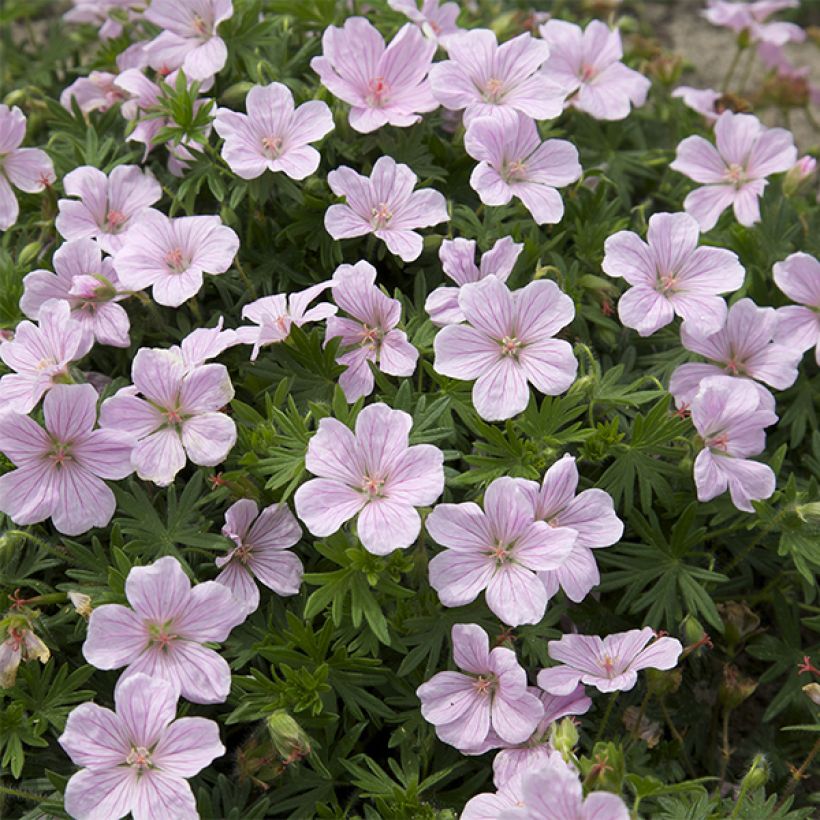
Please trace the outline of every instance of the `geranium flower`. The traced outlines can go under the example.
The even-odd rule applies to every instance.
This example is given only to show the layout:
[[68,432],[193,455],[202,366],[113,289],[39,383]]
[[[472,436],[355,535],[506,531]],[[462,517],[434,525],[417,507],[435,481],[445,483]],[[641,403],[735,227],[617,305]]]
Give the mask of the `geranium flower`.
[[35,270],[23,278],[24,293],[20,301],[21,310],[32,319],[39,319],[42,306],[50,300],[57,299],[68,303],[72,317],[83,328],[86,335],[83,343],[90,348],[94,341],[116,347],[128,347],[130,322],[126,311],[117,302],[127,297],[118,292],[119,282],[109,257],[103,258],[99,245],[90,238],[68,241],[53,254],[54,273],[44,270]]
[[777,323],[775,334],[775,342],[789,350],[802,353],[809,348],[815,347],[815,359],[820,365],[820,262],[814,257],[802,252],[798,252],[775,264],[773,270],[775,282],[780,290],[793,301],[800,304],[780,308],[776,311]]
[[716,122],[721,112],[717,110],[717,105],[723,96],[722,92],[711,89],[699,89],[687,86],[679,86],[672,91],[671,96],[675,98],[680,98],[685,105],[703,116],[710,125]]
[[333,193],[346,198],[346,204],[334,204],[327,209],[324,220],[325,228],[334,239],[357,237],[371,233],[384,241],[390,251],[407,262],[415,260],[422,252],[423,238],[413,229],[432,226],[449,219],[445,197],[439,192],[431,189],[413,190],[418,178],[407,165],[397,163],[391,157],[383,156],[374,165],[370,177],[364,177],[344,165],[328,173],[328,183]]
[[119,165],[108,176],[98,169],[90,166],[79,167],[67,174],[63,181],[65,191],[68,196],[75,196],[80,199],[60,199],[58,203],[59,209],[55,224],[58,231],[66,239],[71,240],[91,237],[97,241],[104,252],[114,254],[122,247],[130,229],[149,217],[148,209],[162,197],[161,186],[149,171],[145,171],[134,165]]
[[593,791],[584,796],[584,789],[577,773],[567,765],[558,754],[537,767],[523,772],[517,785],[520,799],[513,807],[502,809],[496,816],[498,820],[573,820],[630,820],[630,811],[620,796],[606,791]]
[[241,343],[238,332],[232,329],[223,330],[224,319],[220,316],[216,326],[212,328],[197,328],[182,339],[179,346],[173,346],[168,349],[179,355],[187,373],[218,356],[227,349]]
[[327,321],[325,343],[334,338],[341,338],[341,351],[336,363],[347,365],[346,369],[338,379],[347,400],[351,403],[373,391],[374,377],[369,363],[374,362],[383,372],[404,378],[414,373],[418,356],[418,350],[410,344],[404,331],[395,329],[401,317],[401,302],[387,296],[375,285],[376,271],[368,262],[361,261],[353,265],[340,265],[333,277],[333,293],[336,304],[353,318],[330,316]]
[[138,351],[132,365],[133,386],[124,388],[102,404],[100,420],[103,427],[132,432],[139,439],[132,455],[132,461],[139,477],[162,486],[170,484],[189,458],[193,463],[205,466],[214,466],[225,459],[236,441],[236,425],[226,414],[218,411],[232,400],[234,392],[227,369],[222,364],[207,364],[188,369],[181,355],[173,351],[143,348]]
[[461,31],[456,22],[460,12],[459,4],[452,2],[445,2],[441,5],[440,0],[421,0],[421,8],[416,0],[388,0],[388,5],[393,9],[403,14],[419,27],[428,38],[440,44],[446,48],[449,37]]
[[553,528],[548,523],[535,520],[532,506],[515,479],[503,477],[493,480],[484,494],[484,510],[472,502],[457,504],[438,504],[427,518],[426,527],[431,538],[448,549],[431,558],[429,565],[429,580],[444,607],[462,606],[472,602],[484,590],[488,608],[503,622],[512,626],[540,622],[546,609],[547,592],[535,572],[557,569],[569,556],[576,538],[575,531],[565,527]]
[[300,541],[302,530],[286,504],[272,504],[260,512],[256,503],[249,499],[241,499],[226,510],[222,534],[236,544],[226,555],[215,558],[216,565],[222,569],[215,580],[228,588],[239,603],[250,613],[259,607],[260,595],[254,577],[282,597],[297,594],[302,581],[303,567],[299,558],[287,550]]
[[437,447],[425,444],[408,446],[408,435],[413,423],[410,415],[380,403],[363,408],[356,419],[355,434],[335,418],[323,418],[316,433],[309,442],[305,462],[306,469],[317,476],[299,487],[295,495],[296,512],[314,536],[323,537],[333,534],[347,521],[357,515],[357,534],[363,546],[371,553],[382,555],[410,546],[418,536],[422,522],[416,508],[432,505],[441,494],[444,486],[443,454]]
[[[692,332],[684,325],[680,332],[683,347],[708,359],[711,363],[687,363],[677,367],[670,378],[669,390],[672,394],[678,407],[690,405],[702,381],[709,376],[731,376],[740,379],[755,379],[781,391],[792,385],[798,376],[797,365],[802,350],[774,340],[778,327],[778,315],[772,307],[760,308],[747,297],[735,303],[729,310],[725,324],[718,332],[705,336]],[[760,394],[760,401],[773,409],[774,403],[770,393],[763,386],[755,384]]]
[[612,634],[605,637],[575,634],[566,634],[559,640],[548,641],[548,651],[551,658],[561,664],[540,670],[537,680],[540,687],[551,694],[565,695],[575,690],[579,682],[593,686],[601,692],[628,691],[636,685],[638,671],[648,668],[667,670],[675,666],[682,651],[682,645],[677,639],[669,637],[657,638],[653,629],[645,627],[625,632]]
[[765,128],[755,116],[724,111],[715,124],[716,147],[701,136],[689,136],[677,146],[676,159],[670,164],[671,168],[705,185],[690,192],[684,201],[684,209],[698,221],[703,231],[710,230],[716,223],[722,212],[731,205],[738,221],[745,226],[751,226],[760,220],[759,199],[768,183],[766,178],[773,174],[787,171],[796,161],[797,153],[791,132],[781,128]]
[[475,264],[476,241],[459,238],[453,240],[445,239],[440,247],[439,255],[445,275],[457,283],[458,287],[445,286],[437,288],[428,295],[425,304],[425,309],[433,323],[440,326],[466,321],[458,303],[459,290],[462,285],[480,280],[492,274],[503,283],[509,277],[524,246],[520,243],[516,243],[508,236],[497,240],[492,249],[481,255],[479,266]]
[[151,286],[154,300],[159,304],[177,308],[202,288],[204,273],[217,275],[225,273],[230,267],[239,247],[239,238],[233,230],[222,224],[219,216],[197,216],[170,218],[157,211],[150,210],[143,213],[138,224],[129,230],[124,243],[114,257],[114,266],[123,286],[132,290],[139,290]]
[[56,178],[52,161],[44,150],[19,147],[25,137],[26,118],[17,106],[10,108],[3,103],[0,107],[0,231],[4,231],[16,223],[19,213],[19,206],[12,186],[28,193],[38,193],[54,182]]
[[100,71],[91,71],[87,77],[80,77],[64,89],[60,96],[60,103],[67,111],[72,112],[73,100],[84,114],[94,111],[104,112],[127,97],[124,91],[115,84],[116,74]]
[[369,133],[387,124],[402,127],[413,125],[421,120],[420,114],[434,110],[439,105],[431,92],[427,76],[436,48],[435,42],[426,41],[417,27],[409,24],[403,26],[387,48],[380,32],[365,17],[348,17],[341,28],[329,25],[322,37],[322,55],[311,59],[311,68],[318,74],[323,85],[338,98],[351,105],[349,120],[351,126],[360,133]]
[[508,742],[522,742],[530,736],[544,713],[540,700],[528,691],[525,669],[519,665],[514,651],[503,646],[490,650],[487,633],[476,624],[455,624],[452,629],[453,661],[463,672],[439,672],[416,690],[423,717],[436,728],[436,733],[442,741],[458,748],[472,748],[480,744],[491,730]]
[[45,665],[51,657],[51,653],[48,647],[36,634],[31,627],[31,622],[26,620],[23,615],[16,618],[4,617],[4,622],[12,622],[3,630],[5,637],[0,644],[0,689],[8,689],[15,685],[18,669],[22,661],[30,662],[37,659]]
[[94,608],[89,619],[87,636],[82,649],[86,660],[96,668],[107,670],[127,667],[120,678],[119,687],[128,679],[143,673],[169,682],[186,699],[195,703],[220,703],[226,701],[230,688],[230,668],[223,657],[205,644],[225,641],[233,628],[245,620],[248,611],[237,604],[227,586],[213,581],[206,581],[193,586],[176,558],[165,556],[146,566],[133,567],[126,578],[125,591],[130,606],[107,604]]
[[521,776],[516,776],[499,788],[495,793],[489,792],[477,794],[467,801],[460,816],[460,820],[497,820],[506,809],[523,805],[523,797],[521,791]]
[[175,719],[178,695],[174,688],[162,679],[141,674],[122,682],[114,692],[115,712],[87,701],[76,707],[69,715],[59,742],[74,763],[82,767],[67,783],[64,796],[66,812],[78,820],[106,819],[116,820],[130,813],[136,818],[174,818],[178,820],[196,820],[199,816],[194,795],[186,781],[226,752],[220,740],[218,723],[198,716]]
[[93,338],[88,335],[81,324],[73,319],[68,302],[60,300],[50,300],[39,308],[39,326],[27,321],[22,321],[16,326],[14,339],[0,343],[0,359],[14,372],[0,377],[0,390],[4,403],[4,408],[23,414],[29,413],[37,404],[43,395],[57,384],[70,382],[69,365],[87,354],[93,343]]
[[628,116],[632,106],[639,107],[645,103],[651,83],[645,76],[621,63],[623,53],[620,32],[617,28],[613,30],[601,20],[592,20],[583,31],[579,26],[560,20],[550,20],[540,27],[540,34],[549,45],[549,58],[542,68],[543,73],[560,86],[569,98],[567,104],[601,120],[622,120]]
[[320,153],[308,143],[319,141],[334,128],[331,110],[323,101],[311,100],[295,108],[292,93],[284,84],[274,82],[266,86],[254,86],[248,93],[246,99],[247,115],[222,108],[217,109],[213,127],[225,141],[222,147],[222,156],[234,172],[243,179],[251,179],[261,176],[266,169],[275,172],[281,171],[293,179],[301,180],[315,173],[320,161]]
[[554,597],[560,586],[572,602],[580,603],[594,586],[600,584],[600,576],[592,549],[607,547],[618,542],[623,533],[623,523],[616,514],[611,496],[603,490],[592,488],[575,495],[579,478],[574,456],[565,455],[548,469],[540,487],[536,482],[519,480],[519,486],[530,501],[536,520],[545,521],[553,528],[569,528],[577,534],[570,554],[557,569],[538,572],[539,577],[546,588],[548,598]]
[[807,33],[797,24],[778,21],[769,23],[765,22],[767,18],[778,11],[799,6],[799,0],[759,0],[749,3],[730,0],[709,0],[709,6],[700,13],[714,25],[728,28],[738,34],[747,32],[752,42],[765,42],[780,46],[790,42],[804,42]]
[[434,96],[446,108],[452,110],[464,110],[464,121],[467,126],[478,117],[494,117],[502,111],[515,112],[537,120],[550,119],[559,116],[563,108],[564,91],[539,69],[550,55],[549,45],[526,32],[499,46],[494,32],[488,29],[472,29],[449,37],[447,41],[448,60],[434,64],[430,72],[430,82]]
[[[95,25],[99,27],[98,34],[101,40],[105,40],[118,37],[122,34],[123,26],[119,16],[125,11],[129,20],[135,19],[140,14],[135,10],[144,6],[143,0],[72,0],[73,7],[63,14],[63,18],[66,22]],[[120,12],[115,16],[110,16],[113,12]]]
[[288,294],[279,294],[260,298],[244,306],[242,310],[242,318],[255,322],[257,326],[244,326],[236,330],[240,343],[253,345],[250,361],[255,361],[262,346],[283,341],[288,337],[292,326],[300,327],[309,322],[321,321],[335,314],[338,308],[331,303],[322,302],[308,309],[311,301],[332,286],[332,282],[322,282],[299,292]]
[[212,77],[223,68],[227,59],[227,50],[224,40],[216,34],[219,24],[233,16],[233,6],[231,0],[153,0],[144,13],[145,19],[165,30],[144,46],[152,68],[164,74],[178,68],[182,69],[188,79],[201,81]]
[[491,276],[478,282],[465,285],[460,289],[459,305],[467,320],[467,325],[448,325],[439,331],[434,341],[436,372],[457,379],[476,379],[472,394],[473,405],[480,416],[489,421],[511,418],[524,410],[530,399],[529,382],[546,395],[558,395],[571,387],[577,370],[577,363],[569,343],[552,337],[572,320],[575,312],[572,300],[550,280],[538,280],[512,293],[505,284]]
[[479,117],[472,121],[465,135],[465,151],[479,163],[470,176],[470,184],[485,205],[499,206],[508,204],[514,196],[519,198],[538,224],[552,224],[560,221],[564,212],[563,202],[556,188],[566,186],[579,179],[582,172],[576,148],[566,140],[550,139],[542,142],[535,123],[527,117],[515,113],[501,112],[492,117]]
[[619,298],[618,313],[623,324],[638,331],[641,336],[648,336],[670,323],[676,314],[683,319],[686,327],[702,334],[714,333],[722,327],[727,315],[726,303],[718,294],[737,290],[744,284],[745,272],[735,253],[722,248],[698,247],[699,229],[697,221],[686,213],[657,213],[650,217],[646,243],[633,231],[620,231],[607,238],[604,247],[605,252],[602,268],[610,276],[623,278],[632,286]]
[[56,385],[46,396],[43,407],[45,430],[30,417],[12,412],[0,413],[0,448],[17,468],[0,476],[0,509],[19,525],[33,524],[51,518],[56,529],[66,535],[78,535],[94,527],[106,527],[114,514],[116,505],[113,493],[103,480],[121,479],[133,472],[130,456],[136,440],[129,432],[95,429],[97,393],[92,385]]
[[741,511],[754,512],[751,500],[761,500],[771,496],[775,488],[775,475],[770,466],[748,459],[765,449],[765,428],[778,421],[770,403],[761,400],[760,393],[753,383],[724,376],[712,376],[702,380],[698,391],[691,403],[692,421],[703,442],[703,448],[695,458],[694,475],[699,501],[708,501],[729,490],[732,502]]

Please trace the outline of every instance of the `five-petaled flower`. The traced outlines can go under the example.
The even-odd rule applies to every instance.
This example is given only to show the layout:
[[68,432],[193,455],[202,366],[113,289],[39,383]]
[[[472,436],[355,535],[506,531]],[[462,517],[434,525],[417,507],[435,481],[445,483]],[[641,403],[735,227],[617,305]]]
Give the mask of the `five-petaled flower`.
[[226,660],[217,652],[204,644],[211,642],[223,642],[234,628],[245,620],[249,610],[237,603],[228,587],[214,581],[206,581],[193,586],[176,558],[166,556],[147,566],[132,568],[126,578],[125,591],[130,607],[118,604],[105,604],[94,608],[89,619],[87,636],[82,648],[87,662],[100,669],[127,668],[120,678],[120,688],[125,680],[141,673],[166,680],[173,685],[177,693],[194,703],[221,703],[227,698],[230,688],[230,670]]
[[59,741],[64,750],[81,769],[69,779],[65,791],[65,809],[76,820],[117,820],[131,813],[136,820],[152,818],[173,818],[177,820],[194,820],[199,817],[195,798],[187,780],[226,752],[219,738],[219,727],[215,721],[197,716],[175,719],[178,695],[174,687],[160,678],[146,674],[139,674],[121,682],[114,693],[115,711],[87,702],[78,706],[70,713]]
[[444,486],[443,454],[437,447],[426,444],[409,446],[408,439],[413,420],[409,414],[378,402],[365,408],[357,416],[354,432],[334,418],[323,418],[316,433],[309,442],[305,462],[306,468],[317,477],[301,485],[295,495],[296,512],[313,535],[324,537],[333,534],[347,521],[357,515],[357,536],[366,550],[377,555],[386,555],[394,550],[410,546],[420,534],[421,520],[416,508],[432,505],[441,494]]
[[774,265],[773,270],[775,283],[784,294],[798,304],[779,308],[776,313],[777,319],[775,342],[793,351],[801,354],[810,347],[815,347],[815,359],[820,365],[820,262],[814,257],[804,252],[797,252]]

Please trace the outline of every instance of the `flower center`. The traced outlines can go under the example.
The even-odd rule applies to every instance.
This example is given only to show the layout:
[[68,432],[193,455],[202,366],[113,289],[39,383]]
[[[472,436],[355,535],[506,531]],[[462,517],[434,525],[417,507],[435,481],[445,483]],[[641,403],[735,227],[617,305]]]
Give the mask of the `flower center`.
[[664,294],[669,293],[670,291],[674,292],[678,282],[676,273],[663,273],[657,272],[658,280],[655,288],[657,292]]
[[382,107],[387,104],[388,100],[389,88],[383,77],[377,77],[369,81],[368,88],[368,94],[366,98],[367,105],[371,107]]
[[502,178],[508,183],[526,180],[527,172],[527,167],[524,159],[517,159],[506,164],[503,170]]
[[362,323],[362,335],[360,345],[363,347],[368,347],[374,350],[378,348],[383,338],[384,334],[383,330],[378,327],[370,327],[369,325]]
[[605,671],[607,676],[611,678],[613,674],[615,666],[615,659],[608,655],[605,655],[602,661],[602,665]]
[[170,646],[179,636],[173,633],[171,629],[171,622],[169,621],[162,624],[152,624],[148,626],[149,641],[151,645],[158,648],[162,651],[168,651]]
[[593,66],[587,63],[583,63],[580,70],[580,78],[583,82],[587,82],[593,79],[597,74],[597,69]]
[[736,163],[730,163],[727,167],[725,174],[726,180],[738,187],[745,181],[745,169],[740,165]]
[[385,229],[393,217],[393,213],[390,209],[388,203],[380,202],[377,207],[371,208],[371,224],[374,229]]
[[521,341],[514,337],[505,336],[501,339],[500,343],[502,355],[517,359],[519,352],[523,345]]
[[490,547],[489,556],[495,561],[497,566],[500,566],[511,561],[512,559],[510,545],[504,543],[499,540],[495,544]]
[[715,449],[726,452],[728,447],[729,439],[728,433],[723,433],[713,438],[709,439],[707,443],[710,449]]
[[251,556],[254,547],[250,544],[242,544],[234,550],[233,558],[237,560],[244,565],[247,564]]
[[152,768],[151,757],[149,750],[144,747],[132,747],[131,750],[126,759],[127,764],[140,770]]
[[728,373],[733,376],[736,376],[743,373],[743,363],[738,361],[736,356],[732,355],[726,363],[725,368]]
[[192,19],[192,25],[196,32],[201,36],[208,36],[210,33],[210,26],[206,20],[200,15],[194,12]]
[[74,460],[71,454],[69,444],[61,442],[54,442],[52,449],[49,452],[47,457],[53,464],[55,468],[62,468],[68,463]]
[[282,137],[264,136],[261,141],[263,148],[263,153],[271,159],[276,159],[283,153],[283,141]]
[[483,92],[483,98],[485,102],[498,104],[502,101],[504,90],[504,84],[502,80],[495,78],[491,78],[485,84]]
[[362,482],[361,489],[364,494],[368,495],[371,499],[383,497],[383,489],[385,482],[383,479],[379,479],[368,476],[365,476]]
[[474,688],[479,695],[486,696],[491,696],[494,692],[497,686],[497,682],[494,675],[479,675],[475,680],[473,684]]
[[165,262],[171,272],[179,274],[185,271],[189,267],[190,260],[185,257],[181,248],[175,248],[168,252],[165,257]]
[[168,424],[176,427],[182,423],[185,417],[179,408],[170,408],[164,411]]
[[115,233],[119,231],[127,220],[127,216],[124,212],[116,210],[109,210],[106,215],[105,222],[105,226],[108,232]]
[[57,363],[56,359],[52,357],[47,357],[42,359],[35,365],[35,369],[39,371],[43,371],[55,366]]

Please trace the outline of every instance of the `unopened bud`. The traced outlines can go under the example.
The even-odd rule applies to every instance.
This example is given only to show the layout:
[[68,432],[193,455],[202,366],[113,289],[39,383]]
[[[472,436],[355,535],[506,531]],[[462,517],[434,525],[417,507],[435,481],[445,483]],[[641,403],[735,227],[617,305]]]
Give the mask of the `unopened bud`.
[[91,598],[86,594],[76,591],[70,591],[67,593],[70,601],[79,615],[86,619],[90,617],[92,611]]
[[647,685],[649,689],[654,695],[663,696],[676,692],[680,687],[682,680],[682,672],[679,668],[666,671],[655,669],[647,669]]
[[687,615],[682,624],[685,641],[686,645],[695,644],[699,642],[705,634],[705,630],[699,620],[691,615]]
[[20,252],[18,256],[18,263],[24,267],[28,266],[32,261],[36,259],[42,249],[42,244],[38,241],[34,241],[25,245]]
[[720,702],[728,709],[735,709],[753,694],[757,687],[757,681],[741,675],[737,667],[727,664],[724,668],[724,679],[719,689]]
[[783,184],[783,191],[788,196],[795,194],[814,174],[816,170],[817,162],[815,158],[809,155],[805,155],[799,159],[788,171],[785,176]]
[[764,754],[758,754],[754,758],[748,771],[743,778],[741,782],[741,788],[749,790],[757,789],[765,785],[769,777],[769,764]]
[[274,747],[281,758],[289,762],[293,762],[310,754],[310,739],[298,723],[284,710],[280,709],[274,712],[268,717],[266,722],[269,734]]
[[735,602],[731,601],[724,604],[719,604],[718,609],[724,625],[724,636],[731,652],[740,644],[756,631],[760,624],[760,619],[749,607],[745,602]]
[[813,502],[795,506],[794,511],[802,522],[815,524],[820,523],[820,502]]
[[567,762],[572,758],[574,750],[579,740],[579,735],[578,730],[574,721],[571,717],[566,717],[561,720],[553,723],[550,730],[550,744]]
[[806,685],[802,687],[802,690],[811,701],[816,705],[820,706],[820,684],[815,682]]

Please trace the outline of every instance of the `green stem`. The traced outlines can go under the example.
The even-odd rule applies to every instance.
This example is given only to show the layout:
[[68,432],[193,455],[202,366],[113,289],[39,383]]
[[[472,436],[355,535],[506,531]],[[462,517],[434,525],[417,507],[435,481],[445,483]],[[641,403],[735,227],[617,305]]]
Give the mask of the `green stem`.
[[744,560],[747,556],[790,510],[790,508],[778,512],[759,532],[757,536],[729,563],[722,572],[727,575]]
[[25,606],[43,606],[53,604],[63,604],[67,599],[67,593],[59,592],[46,594],[35,596],[25,600]]
[[620,692],[613,692],[609,700],[604,714],[595,737],[593,744],[593,746],[602,740],[603,735],[607,726],[617,698]]
[[685,747],[685,740],[678,730],[674,723],[663,698],[659,699],[660,708],[670,732],[679,744],[681,749],[681,753],[685,767],[691,779],[696,779],[697,775],[692,765]]
[[739,93],[742,95],[745,94],[746,90],[751,74],[753,64],[754,64],[756,53],[755,49],[748,49],[749,54],[749,58],[746,62],[744,72],[743,70],[740,89]]
[[253,299],[256,299],[257,294],[254,286],[251,280],[245,271],[238,258],[234,262],[234,266]]
[[16,797],[27,800],[40,803],[46,800],[46,796],[39,795],[32,792],[11,788],[0,784],[0,794],[4,794],[12,797]]
[[624,750],[625,754],[634,744],[640,738],[640,728],[646,712],[647,707],[652,697],[652,691],[647,691],[640,705],[639,713],[636,722],[631,731],[629,740]]
[[725,708],[723,713],[722,728],[721,762],[720,767],[720,775],[716,793],[719,794],[722,787],[725,781],[731,756],[731,747],[729,741],[729,725],[731,713],[731,709]]
[[813,760],[820,752],[820,737],[819,737],[803,762],[799,768],[792,773],[791,778],[773,812],[775,815],[780,810],[788,799],[796,789],[800,781],[808,770]]
[[62,561],[66,561],[66,555],[58,550],[47,542],[28,532],[21,530],[16,530],[7,530],[5,536],[16,536],[33,543],[57,557]]
[[191,297],[187,303],[191,310],[198,325],[201,326],[203,321],[201,310],[196,300],[196,297]]
[[732,79],[737,66],[744,49],[742,46],[738,45],[733,58],[730,64],[722,83],[721,89],[723,94],[727,94],[729,85]]

